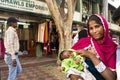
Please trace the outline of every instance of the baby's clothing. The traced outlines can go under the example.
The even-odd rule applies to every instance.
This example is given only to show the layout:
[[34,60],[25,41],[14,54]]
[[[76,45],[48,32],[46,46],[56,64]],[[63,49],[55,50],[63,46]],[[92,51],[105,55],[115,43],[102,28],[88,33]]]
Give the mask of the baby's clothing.
[[[77,70],[82,71],[84,69],[83,62],[82,60],[79,64],[76,64],[75,59],[77,58],[73,57],[75,58],[69,58],[65,59],[62,61],[62,65],[61,66],[65,68],[63,72],[67,72],[70,68],[75,68]],[[82,58],[81,57],[81,59],[82,59]]]
[[67,78],[70,78],[68,77],[72,74],[81,76],[84,80],[89,80],[87,79],[92,80],[96,80],[94,76],[86,69],[82,70],[84,71],[79,71],[73,68],[70,68],[66,73]]
[[[70,74],[80,75],[80,76],[84,78],[84,80],[89,80],[87,79],[92,80],[96,80],[92,74],[87,70],[87,65],[84,60],[84,58],[79,55],[77,55],[77,54],[74,50],[70,50],[71,52],[74,56],[71,58],[67,58],[63,60],[62,61],[61,67],[65,67],[64,68],[63,72],[65,73],[68,78],[69,78]],[[80,60],[79,64],[76,64],[76,59],[79,58],[80,58]]]

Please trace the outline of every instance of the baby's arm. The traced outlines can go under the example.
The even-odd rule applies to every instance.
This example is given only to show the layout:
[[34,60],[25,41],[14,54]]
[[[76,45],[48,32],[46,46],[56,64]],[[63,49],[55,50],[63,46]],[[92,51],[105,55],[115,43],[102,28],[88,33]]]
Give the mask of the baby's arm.
[[83,63],[84,59],[82,56],[78,55],[77,54],[76,58],[75,62],[76,60],[76,64],[79,64]]
[[80,57],[77,57],[75,62],[77,63],[75,64],[80,64],[80,60],[81,62]]

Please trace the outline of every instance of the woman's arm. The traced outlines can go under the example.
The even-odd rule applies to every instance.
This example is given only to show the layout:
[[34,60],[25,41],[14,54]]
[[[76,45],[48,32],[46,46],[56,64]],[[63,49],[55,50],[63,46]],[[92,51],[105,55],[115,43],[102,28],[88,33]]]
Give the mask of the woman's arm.
[[[107,67],[105,67],[107,68],[103,71],[99,73],[107,80],[116,80],[116,73],[112,71],[112,70]],[[91,61],[92,61],[95,66],[99,65],[101,62],[96,56],[92,55],[89,56],[91,57],[89,57]]]
[[[88,58],[92,61],[96,68],[97,65],[97,68],[101,68],[100,66],[102,62],[100,62],[102,61],[98,59],[95,54],[92,53],[86,50],[83,49],[76,52],[80,53],[80,55]],[[116,73],[114,72],[103,64],[101,65],[105,67],[102,69],[105,69],[101,72],[100,73],[105,79],[106,80],[116,80]],[[97,70],[98,70],[99,69],[97,69]]]

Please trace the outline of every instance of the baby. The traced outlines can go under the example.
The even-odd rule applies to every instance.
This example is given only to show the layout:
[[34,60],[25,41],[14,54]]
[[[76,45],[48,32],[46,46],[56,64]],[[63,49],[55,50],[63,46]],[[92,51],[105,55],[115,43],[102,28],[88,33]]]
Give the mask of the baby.
[[77,51],[70,49],[69,50],[65,50],[60,53],[59,57],[62,63],[61,62],[61,67],[59,68],[60,70],[61,71],[65,73],[68,79],[72,73],[73,74],[77,76],[72,79],[73,80],[89,80],[87,79],[92,80],[96,80],[92,74],[87,70],[87,66],[84,61],[84,58],[79,55],[80,54],[75,52]]

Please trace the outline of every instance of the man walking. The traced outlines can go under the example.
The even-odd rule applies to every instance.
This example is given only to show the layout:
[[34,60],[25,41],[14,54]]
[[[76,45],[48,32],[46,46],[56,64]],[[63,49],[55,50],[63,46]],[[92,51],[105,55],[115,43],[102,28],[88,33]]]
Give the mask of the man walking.
[[16,76],[22,71],[22,69],[18,56],[19,47],[19,43],[18,36],[16,31],[17,25],[18,20],[13,17],[9,17],[7,20],[7,24],[8,28],[5,33],[4,41],[5,49],[5,54],[4,59],[6,64],[8,65],[9,71],[8,79],[6,80],[15,80]]

